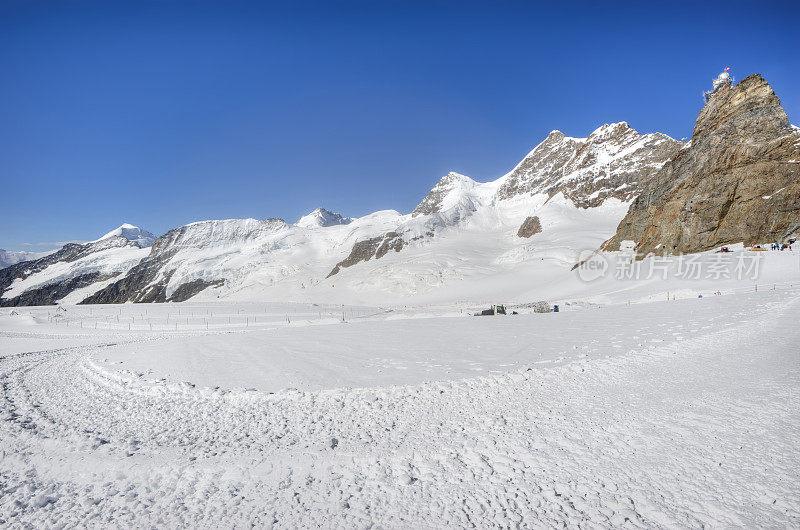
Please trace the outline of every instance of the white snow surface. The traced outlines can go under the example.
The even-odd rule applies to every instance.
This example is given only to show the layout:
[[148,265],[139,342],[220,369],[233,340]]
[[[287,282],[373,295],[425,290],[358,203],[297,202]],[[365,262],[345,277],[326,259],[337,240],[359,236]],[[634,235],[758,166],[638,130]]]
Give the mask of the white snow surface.
[[130,241],[135,242],[142,248],[149,247],[157,237],[155,235],[139,227],[124,222],[121,226],[109,232],[94,242],[113,237],[124,237]]
[[[723,296],[712,296],[713,281],[695,282],[707,296],[627,302],[630,293],[600,282],[606,303],[564,302],[559,313],[535,314],[522,305],[518,316],[470,317],[480,305],[365,306],[301,303],[221,302],[1,309],[0,319],[0,525],[42,527],[68,526],[117,527],[453,527],[797,527],[800,523],[800,454],[795,448],[800,422],[796,399],[800,376],[800,278],[786,270],[783,283],[756,286],[747,280],[728,284]],[[670,286],[656,280],[631,290],[662,294]],[[798,254],[769,252],[768,261],[795,260]]]

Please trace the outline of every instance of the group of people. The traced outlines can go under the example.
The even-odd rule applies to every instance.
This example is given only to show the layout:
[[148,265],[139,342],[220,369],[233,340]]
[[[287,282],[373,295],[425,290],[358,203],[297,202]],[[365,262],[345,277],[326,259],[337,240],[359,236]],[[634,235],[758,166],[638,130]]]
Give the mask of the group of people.
[[778,250],[782,251],[787,249],[791,251],[792,249],[792,244],[790,243],[784,243],[782,244],[775,243],[771,244],[771,250]]

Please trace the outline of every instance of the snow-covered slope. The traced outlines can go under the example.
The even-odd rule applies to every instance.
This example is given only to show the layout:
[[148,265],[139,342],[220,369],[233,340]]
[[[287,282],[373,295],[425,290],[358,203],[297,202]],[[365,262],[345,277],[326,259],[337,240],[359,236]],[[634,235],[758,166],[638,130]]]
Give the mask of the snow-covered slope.
[[797,283],[730,296],[710,296],[711,283],[705,297],[645,304],[568,307],[562,312],[475,319],[458,306],[406,309],[314,304],[232,302],[53,308],[0,310],[0,525],[17,528],[120,526],[185,528],[273,526],[283,528],[550,528],[797,528],[800,515],[797,391],[799,383],[800,289]]
[[124,224],[117,229],[94,241],[82,244],[70,243],[58,250],[38,259],[20,262],[0,270],[0,305],[41,305],[57,303],[77,303],[106,285],[117,276],[126,272],[148,254],[148,249],[143,247],[150,244],[153,238],[152,234],[135,226]]
[[263,296],[275,285],[289,283],[293,291],[299,292],[319,283],[332,265],[358,241],[391,230],[405,217],[394,211],[382,211],[341,224],[326,227],[290,225],[280,219],[234,219],[197,222],[172,230],[154,242],[149,255],[123,278],[88,299],[86,303],[107,303],[117,301],[132,301],[143,302],[184,300],[212,286],[210,297]]

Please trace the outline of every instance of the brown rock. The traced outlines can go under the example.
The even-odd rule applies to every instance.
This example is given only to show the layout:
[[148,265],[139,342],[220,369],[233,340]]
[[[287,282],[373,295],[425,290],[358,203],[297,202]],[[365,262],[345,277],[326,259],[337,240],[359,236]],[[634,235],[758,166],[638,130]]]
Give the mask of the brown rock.
[[640,258],[652,252],[659,254],[676,254],[702,251],[742,241],[749,244],[779,241],[797,231],[800,218],[800,162],[800,133],[790,125],[786,114],[773,90],[760,75],[752,75],[735,86],[723,86],[713,94],[699,114],[690,146],[678,153],[648,182],[640,196],[634,201],[614,236],[603,245],[603,250],[618,250],[623,240],[637,241],[637,253]]
[[529,238],[535,234],[542,232],[541,224],[538,216],[533,216],[531,217],[527,217],[520,227],[517,233],[517,236],[523,238]]
[[381,258],[391,250],[399,252],[407,243],[401,235],[396,232],[388,232],[382,236],[356,242],[348,257],[336,264],[326,278],[329,278],[339,273],[342,268],[350,267],[364,261],[368,261],[374,257],[377,259]]

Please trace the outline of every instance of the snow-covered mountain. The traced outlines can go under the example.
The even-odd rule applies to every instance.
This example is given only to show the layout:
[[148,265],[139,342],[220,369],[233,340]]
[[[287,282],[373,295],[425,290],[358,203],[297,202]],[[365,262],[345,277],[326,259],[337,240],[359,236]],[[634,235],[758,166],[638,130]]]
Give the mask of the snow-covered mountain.
[[664,164],[683,144],[660,134],[641,135],[624,123],[603,125],[586,138],[570,138],[555,130],[507,174],[485,183],[454,172],[443,177],[409,215],[386,210],[355,219],[319,207],[291,225],[280,219],[237,219],[196,222],[172,230],[159,238],[128,223],[84,246],[66,247],[48,259],[23,264],[0,280],[1,305],[21,305],[63,302],[105,303],[182,301],[196,296],[203,298],[338,300],[432,299],[457,296],[466,281],[474,287],[471,292],[492,295],[492,287],[507,291],[512,287],[498,279],[526,277],[532,270],[549,278],[569,270],[581,249],[597,247],[612,232],[650,173]]
[[561,192],[576,204],[583,207],[599,206],[606,198],[613,197],[627,202],[636,197],[648,178],[682,148],[685,144],[659,133],[641,135],[624,122],[602,125],[586,138],[569,138],[559,131],[554,131],[510,172],[498,193],[499,198],[504,199],[527,193],[545,192],[551,195]]
[[332,212],[321,207],[320,207],[302,217],[297,221],[296,226],[307,228],[325,227],[351,223],[353,218],[344,217],[338,213]]
[[151,246],[156,237],[155,235],[136,226],[126,223],[124,223],[119,227],[109,232],[95,241],[95,242],[114,237],[122,237],[137,244],[142,248]]
[[153,234],[132,225],[125,224],[96,240],[86,243],[68,243],[59,250],[37,259],[20,262],[0,270],[0,306],[29,305],[45,305],[59,302],[77,303],[104,286],[121,274],[125,273],[149,253],[142,245],[150,242]]
[[464,175],[452,172],[442,178],[412,212],[412,219],[407,220],[391,232],[356,245],[350,255],[334,267],[330,275],[336,274],[343,268],[386,255],[389,250],[400,251],[405,247],[433,237],[439,230],[458,225],[473,226],[477,223],[469,218],[483,209],[498,212],[519,212],[517,217],[511,216],[519,231],[523,223],[534,217],[534,210],[557,196],[574,206],[583,209],[600,207],[610,199],[626,204],[636,197],[651,176],[685,145],[662,134],[639,134],[624,122],[602,125],[587,138],[571,138],[558,131],[553,131],[507,174],[492,182],[480,183]]

